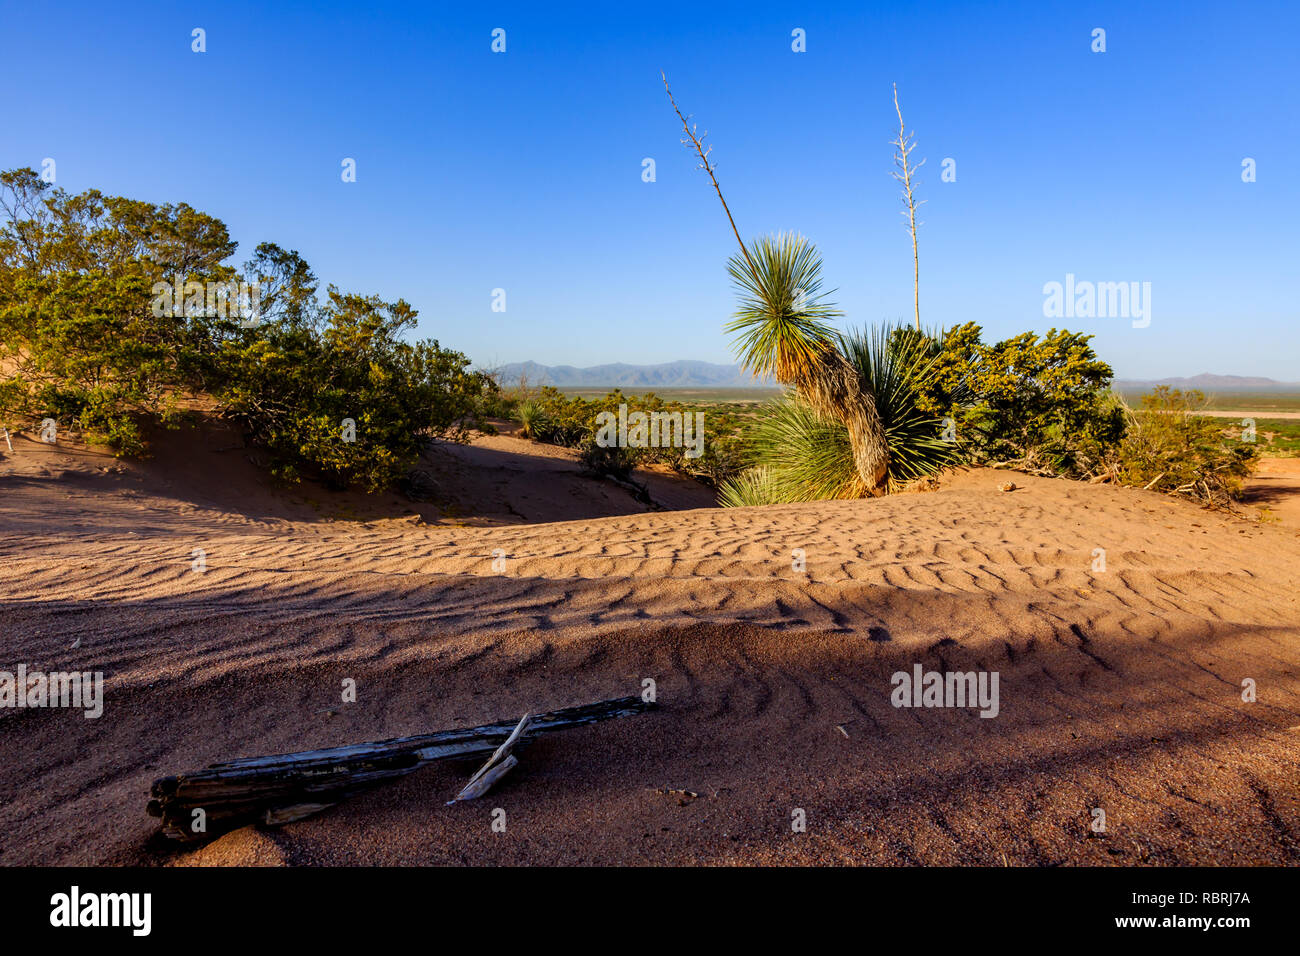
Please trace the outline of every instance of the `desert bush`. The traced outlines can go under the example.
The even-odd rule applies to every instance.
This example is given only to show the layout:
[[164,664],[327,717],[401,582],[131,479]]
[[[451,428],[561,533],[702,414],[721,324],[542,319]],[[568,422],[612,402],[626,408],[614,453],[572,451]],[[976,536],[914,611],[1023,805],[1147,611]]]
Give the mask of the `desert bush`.
[[[373,492],[402,480],[418,458],[423,442],[430,437],[462,439],[470,428],[482,425],[475,416],[487,376],[469,369],[469,360],[462,354],[441,348],[436,341],[405,342],[400,334],[414,326],[416,314],[405,302],[387,303],[378,298],[346,294],[330,288],[320,331],[289,323],[266,327],[260,334],[226,344],[218,354],[216,394],[226,413],[275,456],[274,471],[290,481],[306,471],[334,487],[357,486]],[[345,440],[344,419],[352,419],[355,440]]]
[[982,342],[980,326],[970,322],[948,330],[930,348],[935,358],[935,373],[923,389],[917,406],[933,416],[952,419],[956,439],[964,457],[972,464],[1003,464],[1052,475],[1083,477],[1098,473],[1123,436],[1126,421],[1122,404],[1110,390],[1111,367],[1099,360],[1089,345],[1090,336],[1053,329],[1041,338],[1030,331],[990,346]]
[[598,477],[613,477],[623,481],[628,481],[637,462],[636,449],[611,446],[600,446],[592,439],[584,442],[579,448],[579,461],[583,471]]
[[517,418],[519,409],[523,402],[520,398],[503,390],[495,379],[489,377],[478,405],[477,416],[481,419],[493,418],[498,419],[512,419]]
[[0,415],[23,424],[51,416],[65,429],[79,429],[125,455],[144,451],[141,424],[146,418],[169,420],[176,390],[184,385],[196,354],[195,331],[187,317],[152,308],[152,284],[179,272],[197,280],[224,281],[234,272],[220,262],[234,250],[224,225],[184,204],[162,206],[103,195],[94,189],[75,195],[50,187],[31,168],[0,172],[0,352],[3,386],[0,390]]
[[[701,410],[673,401],[667,401],[653,393],[629,396],[616,387],[603,397],[590,399],[577,396],[567,396],[555,388],[547,386],[540,389],[531,403],[535,405],[536,425],[530,430],[537,439],[549,443],[583,450],[595,445],[598,415],[605,412],[617,415],[620,405],[627,404],[628,413],[678,413],[684,417]],[[697,457],[687,457],[685,448],[677,446],[620,449],[620,460],[626,460],[634,466],[649,464],[666,465],[683,475],[715,486],[737,474],[744,466],[746,440],[743,426],[733,414],[705,407],[703,411],[704,435],[702,454]]]
[[1183,391],[1162,386],[1142,397],[1140,408],[1131,412],[1129,426],[1115,458],[1121,483],[1189,496],[1214,506],[1225,506],[1240,496],[1244,479],[1252,473],[1260,451],[1256,445],[1230,439],[1214,418],[1197,414],[1205,405],[1205,396],[1199,391]]
[[[223,222],[183,204],[161,206],[88,191],[74,196],[45,184],[32,169],[0,172],[0,399],[0,415],[15,423],[51,417],[124,454],[142,454],[146,421],[170,423],[182,394],[214,394],[222,411],[272,452],[274,471],[287,481],[311,473],[336,486],[386,487],[404,476],[429,436],[462,438],[468,425],[482,425],[477,412],[495,386],[486,376],[469,371],[467,358],[430,340],[409,342],[402,337],[414,326],[416,313],[408,304],[330,291],[323,305],[318,299],[316,278],[299,254],[262,242],[241,274],[226,262],[236,249]],[[205,295],[192,305],[186,283],[228,283],[238,278],[260,289],[260,324],[250,325],[239,314],[209,315]],[[159,282],[187,290],[182,307],[157,295]],[[356,442],[342,440],[344,418],[355,420]]]

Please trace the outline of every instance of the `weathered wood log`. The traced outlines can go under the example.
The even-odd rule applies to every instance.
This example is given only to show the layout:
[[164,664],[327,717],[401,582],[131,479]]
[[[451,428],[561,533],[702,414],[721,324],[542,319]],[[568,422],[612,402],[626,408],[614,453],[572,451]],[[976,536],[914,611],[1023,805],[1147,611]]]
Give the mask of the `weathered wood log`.
[[[520,750],[539,734],[645,712],[656,706],[637,697],[625,697],[534,715],[524,722],[502,721],[486,725],[289,754],[245,758],[210,765],[207,769],[159,778],[153,784],[146,812],[160,819],[161,830],[171,838],[184,841],[203,840],[247,823],[260,822],[275,825],[309,815],[383,782],[410,773],[436,760],[494,754],[499,748],[505,752],[489,761],[480,772],[503,767],[492,779],[499,779],[511,749]],[[195,833],[196,810],[201,810],[206,829]]]

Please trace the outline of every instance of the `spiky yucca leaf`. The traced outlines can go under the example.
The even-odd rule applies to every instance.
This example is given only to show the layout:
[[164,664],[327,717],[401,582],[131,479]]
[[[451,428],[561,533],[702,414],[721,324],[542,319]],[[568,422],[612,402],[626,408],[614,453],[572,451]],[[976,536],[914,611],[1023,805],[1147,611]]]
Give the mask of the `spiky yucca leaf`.
[[842,314],[822,294],[822,262],[813,244],[798,234],[784,233],[752,240],[745,253],[732,256],[727,267],[739,294],[739,307],[725,331],[738,335],[737,349],[742,366],[759,376],[772,376],[788,384],[817,361],[817,355],[833,342],[834,333],[829,323]]
[[718,488],[718,501],[722,507],[742,507],[777,503],[778,497],[772,484],[771,475],[767,467],[757,466],[748,469],[722,483]]
[[754,466],[720,488],[719,499],[724,506],[743,504],[767,504],[862,497],[867,490],[857,471],[848,432],[843,423],[821,415],[794,392],[789,392],[769,406],[767,414],[758,422],[752,437]]
[[[720,489],[719,501],[725,506],[778,503],[860,497],[868,491],[857,468],[849,431],[844,422],[818,412],[801,394],[793,391],[771,405],[754,432],[754,467]],[[876,401],[890,455],[886,486],[893,492],[912,480],[929,475],[958,460],[957,447],[940,439],[941,423],[916,411],[917,392],[937,373],[935,355],[926,338],[904,329],[900,336],[888,327],[845,335],[840,343],[845,355]]]
[[960,453],[953,443],[943,441],[940,435],[942,423],[917,409],[917,398],[933,381],[939,370],[939,350],[936,346],[937,337],[903,326],[882,326],[857,330],[841,336],[840,350],[862,377],[864,384],[872,393],[885,430],[889,454],[888,483],[892,491],[913,480],[930,475],[958,460]]
[[526,438],[537,438],[549,423],[549,418],[540,402],[528,400],[521,403],[518,408],[517,414],[521,423],[520,436]]

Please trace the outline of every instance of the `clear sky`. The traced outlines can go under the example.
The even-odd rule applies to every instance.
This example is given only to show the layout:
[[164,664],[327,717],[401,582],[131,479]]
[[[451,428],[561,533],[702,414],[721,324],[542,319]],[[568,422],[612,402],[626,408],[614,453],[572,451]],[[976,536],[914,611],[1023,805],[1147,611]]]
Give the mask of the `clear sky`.
[[[325,283],[409,301],[421,312],[420,331],[486,365],[532,359],[549,365],[734,359],[723,327],[734,305],[724,263],[736,246],[706,177],[683,147],[658,76],[665,69],[679,102],[710,134],[720,180],[743,235],[798,229],[819,245],[848,324],[911,319],[913,260],[891,167],[894,82],[926,163],[921,172],[921,311],[927,326],[979,321],[990,339],[1057,325],[1096,334],[1095,348],[1125,378],[1218,372],[1300,380],[1300,62],[1298,2],[674,3],[282,3],[266,8],[240,4],[2,3],[0,7],[0,168],[56,162],[57,185],[163,202],[184,201],[225,221],[240,244],[239,263],[264,239],[301,251]],[[1140,329],[1124,318],[1045,319],[1043,285],[1070,275],[1091,282],[1151,282],[1151,325]],[[343,158],[356,159],[357,182],[341,181]],[[206,30],[206,53],[191,52],[193,28]],[[491,52],[493,28],[506,30],[506,52]],[[943,159],[955,159],[956,182],[940,182]],[[506,289],[506,312],[491,311],[493,289]],[[1242,182],[1243,159],[1255,159],[1257,182]],[[642,181],[643,158],[656,160],[656,182]],[[806,31],[806,52],[791,51],[793,29]],[[1106,52],[1092,52],[1094,28],[1106,30]]]

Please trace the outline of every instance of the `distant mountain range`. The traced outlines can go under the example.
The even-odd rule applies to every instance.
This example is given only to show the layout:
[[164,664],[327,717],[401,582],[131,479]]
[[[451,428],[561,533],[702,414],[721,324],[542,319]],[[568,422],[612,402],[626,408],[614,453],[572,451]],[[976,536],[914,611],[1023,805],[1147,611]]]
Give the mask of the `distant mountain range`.
[[760,388],[772,386],[755,379],[736,365],[723,365],[697,361],[682,360],[655,365],[635,365],[619,363],[582,368],[571,366],[545,366],[534,362],[512,363],[496,369],[498,381],[505,386],[516,385],[523,376],[530,385],[548,385],[559,387],[682,388]]
[[[507,364],[496,370],[498,381],[505,386],[517,385],[522,377],[531,385],[549,385],[561,388],[590,387],[617,387],[626,389],[677,388],[771,388],[773,384],[755,379],[738,366],[686,360],[680,360],[663,364],[641,365],[618,363],[582,368],[567,365],[549,366],[528,362]],[[1147,389],[1159,385],[1206,391],[1243,391],[1300,390],[1300,383],[1287,383],[1264,377],[1204,373],[1189,377],[1174,377],[1151,380],[1115,380],[1114,387],[1128,390]]]
[[1115,380],[1114,387],[1118,389],[1136,389],[1164,385],[1181,389],[1198,389],[1205,392],[1218,391],[1257,391],[1280,390],[1300,390],[1300,383],[1287,383],[1264,377],[1250,376],[1220,375],[1209,373],[1202,373],[1191,377],[1176,377],[1153,380]]

